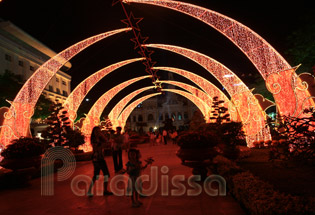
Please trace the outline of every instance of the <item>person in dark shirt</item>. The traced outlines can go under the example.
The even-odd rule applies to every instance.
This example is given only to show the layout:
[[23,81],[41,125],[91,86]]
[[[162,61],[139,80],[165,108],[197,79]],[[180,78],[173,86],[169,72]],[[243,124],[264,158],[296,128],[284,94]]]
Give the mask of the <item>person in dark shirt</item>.
[[106,195],[112,195],[113,193],[108,191],[108,179],[110,176],[109,172],[104,156],[104,147],[107,142],[108,144],[106,137],[102,134],[101,129],[97,126],[93,128],[91,136],[91,143],[93,148],[92,159],[94,169],[94,173],[92,181],[88,191],[88,196],[93,196],[92,191],[93,186],[95,182],[99,177],[100,171],[102,170],[104,177],[104,190],[103,194]]

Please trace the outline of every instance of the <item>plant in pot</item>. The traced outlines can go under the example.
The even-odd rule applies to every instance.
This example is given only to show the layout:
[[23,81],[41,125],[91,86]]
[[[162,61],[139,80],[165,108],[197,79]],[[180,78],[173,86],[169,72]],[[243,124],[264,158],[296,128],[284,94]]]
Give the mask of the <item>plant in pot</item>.
[[1,161],[0,166],[1,166],[7,169],[17,170],[20,169],[32,167],[38,168],[40,166],[41,160],[41,156],[44,152],[45,150],[43,144],[40,143],[38,139],[34,138],[25,137],[21,137],[21,138],[13,140],[10,145],[8,145],[6,149],[5,149],[1,152],[1,156],[5,158]]
[[217,146],[221,141],[217,135],[212,132],[191,131],[187,132],[181,134],[178,138],[177,142],[180,148],[175,154],[182,160],[182,164],[193,168],[193,174],[197,175],[201,175],[202,180],[207,176],[207,171],[206,167],[211,163],[213,158],[218,154]]

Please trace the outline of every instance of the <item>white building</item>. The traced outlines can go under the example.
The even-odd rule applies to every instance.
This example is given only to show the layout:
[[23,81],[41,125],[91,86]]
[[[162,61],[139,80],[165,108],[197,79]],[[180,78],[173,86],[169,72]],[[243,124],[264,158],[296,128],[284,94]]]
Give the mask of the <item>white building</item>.
[[[4,21],[0,19],[0,75],[7,71],[21,76],[25,81],[45,62],[52,57],[56,55],[56,53],[46,46],[19,28],[9,21]],[[65,101],[66,97],[71,93],[71,76],[63,72],[71,68],[71,64],[68,62],[57,73],[50,81],[43,93],[47,97],[54,101],[57,99],[61,102]]]
[[171,93],[167,93],[163,99],[156,97],[151,98],[138,105],[138,107],[134,109],[127,121],[126,129],[131,129],[132,131],[145,132],[163,129],[164,125],[163,121],[164,122],[167,118],[172,120],[172,125],[178,130],[182,130],[186,129],[189,125],[190,120],[194,113],[198,108],[189,100],[179,95]]

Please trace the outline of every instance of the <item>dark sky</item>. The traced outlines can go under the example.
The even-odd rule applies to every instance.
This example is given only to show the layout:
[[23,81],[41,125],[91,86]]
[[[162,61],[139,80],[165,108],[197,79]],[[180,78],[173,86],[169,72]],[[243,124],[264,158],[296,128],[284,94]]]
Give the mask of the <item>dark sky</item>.
[[[125,27],[120,20],[126,18],[119,4],[112,6],[112,0],[70,0],[38,1],[4,0],[0,4],[0,18],[9,20],[40,41],[45,44],[57,53],[77,42],[96,34]],[[181,46],[201,52],[221,62],[237,74],[259,73],[240,50],[233,45],[230,41],[207,25],[186,15],[168,9],[140,4],[126,5],[127,10],[133,12],[135,16],[145,18],[140,22],[141,34],[149,37],[148,43],[163,43]],[[286,37],[300,25],[304,24],[305,17],[315,16],[314,9],[312,9],[310,0],[289,1],[277,0],[254,1],[228,0],[184,0],[188,2],[214,10],[238,21],[249,27],[269,42],[282,55],[287,48]],[[70,60],[73,66],[68,72],[72,77],[72,89],[80,82],[94,72],[113,63],[130,58],[140,57],[133,48],[133,43],[129,40],[134,36],[130,33],[122,33],[103,40],[95,44]],[[99,83],[91,93],[90,97],[97,97],[113,86],[132,77],[146,75],[145,68],[141,63],[135,63],[118,70]],[[177,55],[156,49],[151,58],[157,62],[156,66],[171,66],[191,70],[212,80],[214,79],[199,66],[185,58]],[[159,76],[164,76],[164,72],[158,72]],[[149,81],[142,83],[149,85]]]

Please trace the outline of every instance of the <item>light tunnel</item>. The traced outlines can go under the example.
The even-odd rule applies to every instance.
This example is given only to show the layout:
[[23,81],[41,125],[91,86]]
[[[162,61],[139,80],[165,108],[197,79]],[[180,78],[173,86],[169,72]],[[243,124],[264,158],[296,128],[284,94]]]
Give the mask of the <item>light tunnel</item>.
[[216,78],[222,85],[227,91],[231,97],[231,100],[234,104],[237,109],[244,127],[247,139],[247,143],[250,148],[253,142],[263,140],[270,140],[271,138],[270,132],[268,127],[265,122],[266,118],[265,113],[260,106],[259,102],[252,93],[247,87],[235,74],[222,64],[207,56],[198,52],[188,49],[176,46],[160,44],[148,44],[144,46],[155,48],[158,48],[176,53],[185,57],[197,63],[204,68]]
[[80,83],[69,95],[63,105],[65,110],[68,112],[70,121],[73,123],[76,118],[77,114],[77,111],[84,98],[92,88],[94,86],[103,78],[110,73],[119,68],[131,63],[143,60],[145,58],[134,58],[136,59],[131,59],[119,62],[106,67],[94,73]]
[[186,78],[194,83],[199,86],[202,90],[208,94],[211,99],[214,97],[218,97],[218,99],[224,101],[224,106],[228,109],[232,121],[240,121],[238,113],[235,106],[225,94],[208,80],[200,76],[188,71],[182,69],[170,67],[153,67],[153,69],[159,70],[163,70],[177,74],[182,76]]
[[69,47],[47,61],[34,72],[34,73],[26,82],[22,87],[15,98],[11,103],[10,109],[4,116],[5,119],[1,128],[0,139],[0,143],[5,146],[9,144],[13,139],[18,138],[22,136],[31,136],[29,129],[30,120],[34,112],[34,108],[42,92],[50,80],[65,63],[80,52],[91,45],[107,37],[123,32],[131,30],[131,28],[123,28],[121,29],[115,30],[96,35],[79,42]]
[[183,13],[201,21],[215,29],[226,37],[240,49],[255,66],[266,82],[266,85],[268,89],[273,95],[278,110],[281,115],[300,117],[306,116],[303,112],[304,108],[314,107],[315,104],[308,89],[307,84],[300,79],[295,72],[296,68],[292,68],[289,64],[270,44],[254,31],[241,23],[231,18],[219,13],[206,8],[191,4],[178,1],[164,0],[123,0],[124,3],[141,3],[164,7],[170,9]]
[[112,98],[116,95],[122,90],[128,86],[136,82],[146,78],[152,78],[150,77],[152,76],[148,75],[147,76],[143,76],[131,79],[120,84],[112,88],[103,94],[94,104],[91,108],[86,116],[82,126],[81,130],[85,137],[85,143],[83,146],[83,150],[86,151],[90,151],[92,150],[90,142],[90,136],[92,132],[93,127],[98,126],[100,122],[100,118],[103,111]]

